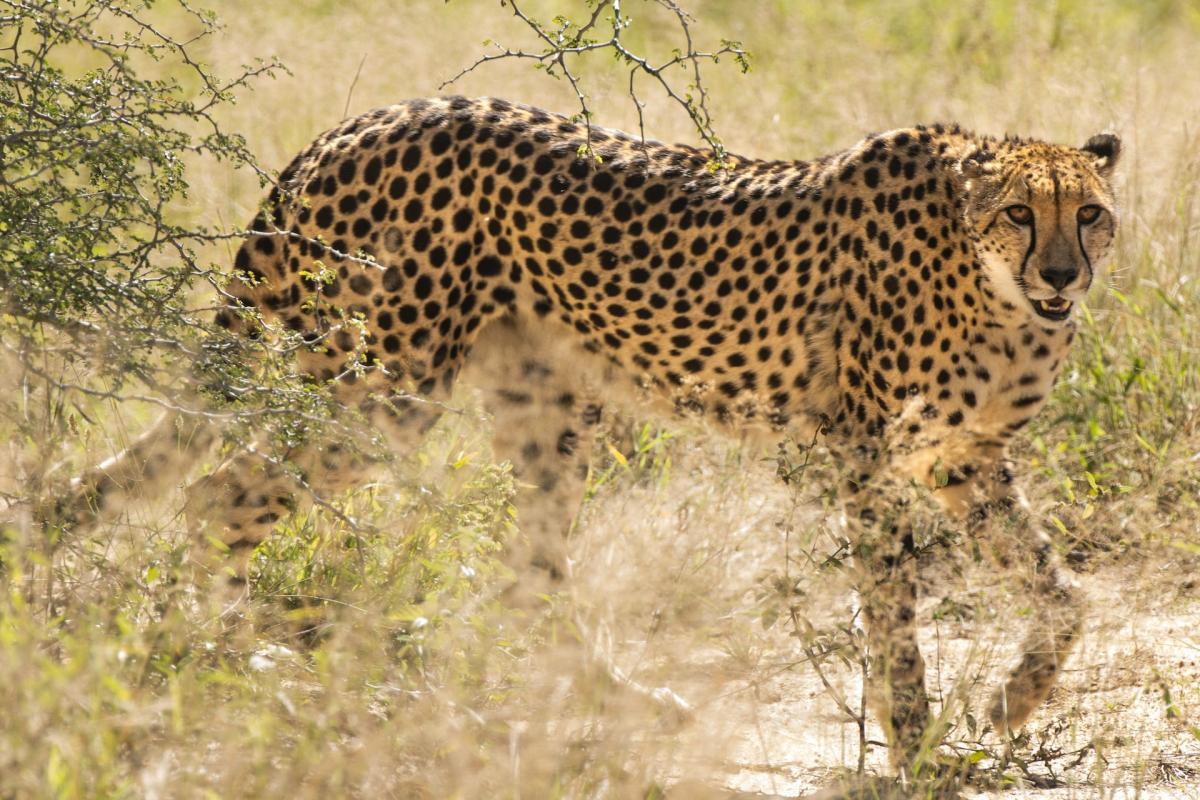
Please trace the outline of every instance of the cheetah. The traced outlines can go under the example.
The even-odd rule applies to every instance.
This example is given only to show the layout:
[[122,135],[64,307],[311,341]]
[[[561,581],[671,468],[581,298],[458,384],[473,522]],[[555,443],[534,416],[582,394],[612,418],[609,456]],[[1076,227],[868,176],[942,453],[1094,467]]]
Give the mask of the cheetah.
[[[718,170],[703,150],[645,140],[500,99],[417,99],[365,113],[321,135],[286,168],[239,251],[217,322],[256,336],[255,314],[302,334],[313,346],[297,355],[304,372],[328,384],[340,403],[360,410],[401,451],[411,448],[442,413],[442,403],[459,379],[479,388],[495,421],[497,456],[511,461],[522,482],[518,519],[547,569],[561,570],[563,533],[582,497],[589,445],[606,403],[700,419],[715,428],[768,441],[817,433],[847,471],[839,493],[859,539],[856,556],[874,699],[895,769],[910,771],[933,737],[916,625],[917,579],[913,530],[906,505],[878,488],[890,482],[925,485],[948,514],[974,531],[990,514],[1026,515],[1007,448],[1045,403],[1076,333],[1073,319],[1114,239],[1118,215],[1111,178],[1121,150],[1117,136],[1099,133],[1078,149],[1019,138],[992,138],[944,124],[893,130],[813,161],[763,161],[734,156]],[[1080,630],[1082,597],[1040,526],[1029,522],[1027,549],[1037,573],[1038,610],[1020,660],[990,705],[996,730],[1016,730],[1048,695]],[[243,453],[192,486],[188,502],[199,531],[241,562],[303,498],[284,472],[267,470]],[[75,480],[77,516],[105,514],[142,464],[177,448],[178,424],[162,423],[124,453]],[[365,467],[329,446],[296,455],[311,485],[335,491],[363,481]],[[193,451],[215,437],[188,430]],[[346,371],[348,357],[366,367]]]

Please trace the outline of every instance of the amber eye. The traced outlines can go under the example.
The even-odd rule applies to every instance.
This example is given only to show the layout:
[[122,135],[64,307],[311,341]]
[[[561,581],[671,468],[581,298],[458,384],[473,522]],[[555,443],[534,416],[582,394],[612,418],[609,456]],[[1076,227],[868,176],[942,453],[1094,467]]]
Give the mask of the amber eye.
[[1077,214],[1077,219],[1080,224],[1085,225],[1093,223],[1098,220],[1103,210],[1100,206],[1094,205],[1087,205],[1078,209]]
[[1006,212],[1009,218],[1015,223],[1022,226],[1030,224],[1033,218],[1033,212],[1031,208],[1025,205],[1014,205],[1007,208]]

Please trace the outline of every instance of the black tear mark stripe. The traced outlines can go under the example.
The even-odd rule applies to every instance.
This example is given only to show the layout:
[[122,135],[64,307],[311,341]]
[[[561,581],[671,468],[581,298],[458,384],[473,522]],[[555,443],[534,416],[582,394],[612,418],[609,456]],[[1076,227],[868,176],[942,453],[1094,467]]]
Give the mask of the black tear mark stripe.
[[1025,278],[1029,260],[1036,249],[1037,238],[1036,227],[1036,215],[1034,219],[1028,227],[1030,239],[1029,245],[1023,259],[1021,267],[1020,275],[1022,283],[1026,283]]

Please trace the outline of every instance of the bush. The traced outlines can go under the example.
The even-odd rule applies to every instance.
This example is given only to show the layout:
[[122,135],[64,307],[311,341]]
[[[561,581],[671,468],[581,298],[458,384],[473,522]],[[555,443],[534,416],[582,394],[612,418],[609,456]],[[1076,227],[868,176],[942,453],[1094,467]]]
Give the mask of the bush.
[[[334,791],[360,782],[382,747],[397,764],[423,751],[431,726],[397,737],[386,722],[396,705],[435,724],[459,696],[476,706],[495,696],[509,669],[493,669],[493,654],[512,653],[517,638],[498,650],[484,621],[492,612],[499,543],[511,527],[512,476],[489,462],[479,436],[451,421],[434,433],[401,482],[361,490],[299,516],[259,554],[254,595],[240,606],[243,624],[231,627],[221,600],[190,584],[184,565],[189,542],[177,514],[138,513],[81,537],[39,521],[97,442],[120,447],[155,408],[198,421],[219,419],[229,447],[253,440],[282,448],[331,425],[349,433],[322,390],[297,374],[287,332],[272,330],[258,340],[236,339],[212,323],[212,307],[229,271],[205,260],[243,232],[201,225],[189,208],[189,175],[216,168],[251,170],[263,186],[271,181],[239,136],[221,129],[216,112],[254,79],[281,68],[262,61],[224,79],[201,64],[194,50],[217,30],[215,17],[182,3],[164,9],[120,0],[0,0],[0,333],[5,390],[0,396],[0,437],[11,442],[14,470],[0,476],[6,511],[0,518],[0,694],[0,796],[121,797],[181,789],[271,797],[305,782]],[[194,746],[211,754],[208,764],[175,757]],[[342,703],[345,691],[366,694],[352,711]],[[291,751],[294,769],[277,770],[275,758]],[[328,761],[329,748],[341,749],[345,759]],[[296,631],[310,647],[298,656]],[[283,705],[262,706],[264,695]]]

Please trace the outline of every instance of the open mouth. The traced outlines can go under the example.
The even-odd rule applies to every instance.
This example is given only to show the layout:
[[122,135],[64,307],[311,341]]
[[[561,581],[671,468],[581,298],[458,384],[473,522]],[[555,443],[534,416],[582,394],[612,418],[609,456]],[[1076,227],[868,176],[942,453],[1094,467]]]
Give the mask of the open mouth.
[[1066,319],[1073,307],[1073,303],[1060,296],[1044,300],[1036,300],[1032,301],[1035,310],[1041,317],[1052,320],[1059,321]]

